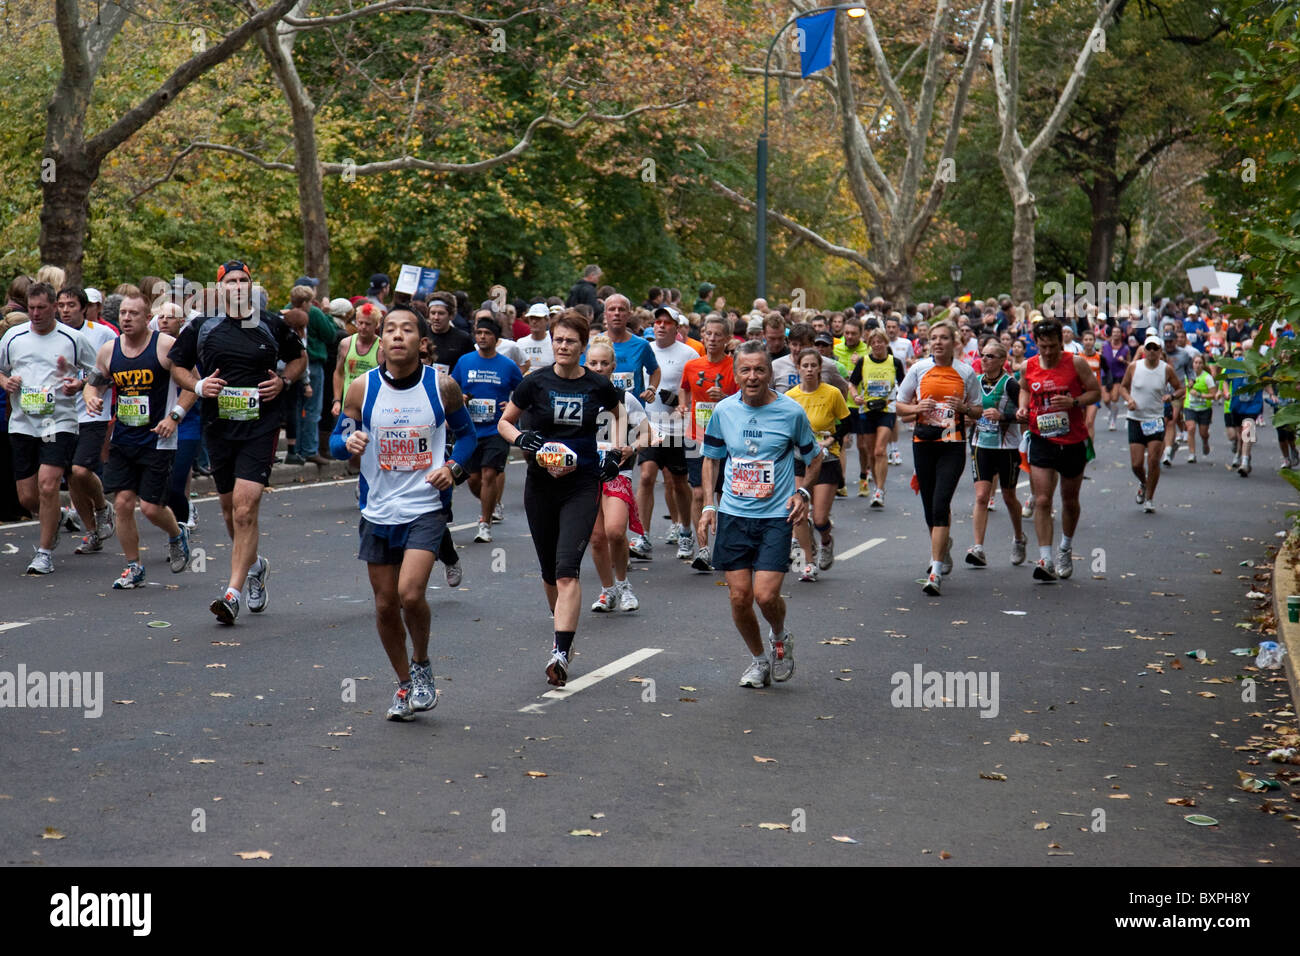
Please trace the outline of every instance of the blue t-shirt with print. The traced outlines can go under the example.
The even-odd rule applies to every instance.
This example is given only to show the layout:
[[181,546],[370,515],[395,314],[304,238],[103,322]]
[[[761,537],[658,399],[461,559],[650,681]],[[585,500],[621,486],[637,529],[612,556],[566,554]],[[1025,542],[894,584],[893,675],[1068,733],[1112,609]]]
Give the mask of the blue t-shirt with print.
[[782,394],[758,408],[743,403],[740,392],[718,402],[706,428],[702,449],[704,456],[726,460],[720,513],[755,518],[787,517],[786,503],[795,490],[794,458],[797,454],[807,465],[821,452],[806,413],[800,404]]
[[460,356],[451,374],[465,396],[465,405],[475,426],[476,438],[481,439],[497,434],[497,424],[515,388],[523,379],[520,369],[513,361],[500,354],[485,358],[477,351]]

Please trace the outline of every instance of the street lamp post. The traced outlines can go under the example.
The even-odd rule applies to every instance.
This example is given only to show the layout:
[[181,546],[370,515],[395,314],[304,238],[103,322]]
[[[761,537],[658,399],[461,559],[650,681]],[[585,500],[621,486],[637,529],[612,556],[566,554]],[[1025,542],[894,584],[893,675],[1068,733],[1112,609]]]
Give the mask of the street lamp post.
[[771,58],[776,44],[785,31],[799,19],[834,10],[843,10],[852,18],[860,18],[866,14],[866,8],[858,4],[838,4],[800,12],[785,23],[774,35],[769,45],[764,68],[763,128],[757,143],[756,232],[756,297],[766,297],[766,239],[769,102],[768,82]]
[[953,289],[954,291],[953,298],[954,304],[960,295],[959,285],[962,275],[963,270],[959,263],[954,262],[950,268],[950,277],[953,283]]

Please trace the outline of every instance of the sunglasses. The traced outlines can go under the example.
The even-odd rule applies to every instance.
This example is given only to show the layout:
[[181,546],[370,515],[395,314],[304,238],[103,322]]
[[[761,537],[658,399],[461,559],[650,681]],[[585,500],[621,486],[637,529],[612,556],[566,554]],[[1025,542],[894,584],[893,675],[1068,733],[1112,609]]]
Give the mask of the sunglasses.
[[980,356],[984,359],[993,360],[995,361],[1002,356],[996,353],[984,353]]

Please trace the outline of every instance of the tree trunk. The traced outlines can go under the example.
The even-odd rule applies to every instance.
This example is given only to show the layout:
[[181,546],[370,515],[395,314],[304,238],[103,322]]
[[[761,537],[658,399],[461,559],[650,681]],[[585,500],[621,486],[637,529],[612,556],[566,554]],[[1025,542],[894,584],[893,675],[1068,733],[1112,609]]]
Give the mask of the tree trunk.
[[887,269],[880,275],[875,277],[880,296],[897,308],[903,303],[911,300],[914,281],[914,269],[911,261],[898,261],[889,263]]
[[84,242],[87,235],[90,212],[89,199],[91,188],[98,175],[97,165],[92,166],[85,155],[84,144],[79,143],[64,143],[58,156],[45,156],[55,160],[49,177],[42,175],[43,201],[40,218],[41,225],[39,243],[42,264],[56,265],[66,270],[68,284],[83,285]]
[[1036,206],[1033,198],[1015,203],[1012,248],[1012,257],[1011,294],[1016,303],[1034,301],[1035,281],[1035,221],[1037,217]]
[[1112,269],[1115,240],[1119,223],[1119,186],[1117,177],[1109,169],[1099,175],[1090,186],[1085,188],[1090,202],[1092,219],[1087,262],[1087,280],[1095,284],[1109,281]]

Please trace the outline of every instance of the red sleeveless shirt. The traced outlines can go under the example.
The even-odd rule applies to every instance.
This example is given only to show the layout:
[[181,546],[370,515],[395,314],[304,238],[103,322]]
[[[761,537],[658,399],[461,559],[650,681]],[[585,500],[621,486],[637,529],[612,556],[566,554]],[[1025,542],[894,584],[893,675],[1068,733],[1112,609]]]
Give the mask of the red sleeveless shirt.
[[1085,441],[1088,437],[1084,407],[1053,409],[1048,405],[1053,395],[1079,396],[1085,391],[1075,369],[1071,352],[1063,352],[1056,366],[1051,369],[1042,369],[1038,356],[1029,359],[1024,369],[1024,378],[1029,394],[1029,426],[1032,433],[1058,444],[1073,444]]

